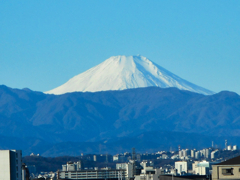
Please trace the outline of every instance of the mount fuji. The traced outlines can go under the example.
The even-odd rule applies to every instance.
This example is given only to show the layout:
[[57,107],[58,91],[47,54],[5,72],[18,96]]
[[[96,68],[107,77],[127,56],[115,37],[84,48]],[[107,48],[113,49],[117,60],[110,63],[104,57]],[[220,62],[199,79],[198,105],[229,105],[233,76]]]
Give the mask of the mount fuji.
[[72,92],[92,92],[114,90],[121,90],[134,88],[154,86],[160,87],[162,88],[175,87],[181,90],[185,90],[206,95],[215,94],[211,91],[196,85],[185,80],[172,73],[143,56],[137,55],[139,56],[113,56],[96,66],[80,74],[75,76],[69,80],[64,84],[56,88],[44,93],[49,94],[53,94],[58,95],[67,93]]

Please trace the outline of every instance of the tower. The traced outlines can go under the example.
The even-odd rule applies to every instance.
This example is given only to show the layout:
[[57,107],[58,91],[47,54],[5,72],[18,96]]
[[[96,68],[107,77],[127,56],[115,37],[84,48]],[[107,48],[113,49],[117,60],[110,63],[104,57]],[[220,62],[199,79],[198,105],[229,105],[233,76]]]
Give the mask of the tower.
[[136,155],[135,148],[132,148],[132,160],[136,160]]
[[108,152],[106,155],[106,163],[108,163]]

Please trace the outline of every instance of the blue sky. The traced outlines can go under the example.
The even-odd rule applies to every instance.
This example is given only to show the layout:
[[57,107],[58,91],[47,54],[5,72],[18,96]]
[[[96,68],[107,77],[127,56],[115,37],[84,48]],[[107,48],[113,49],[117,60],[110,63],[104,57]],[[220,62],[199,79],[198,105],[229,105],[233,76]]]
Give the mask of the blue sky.
[[49,1],[45,0],[37,1],[29,1],[0,1],[0,83],[13,88],[28,88],[38,91],[46,91],[54,88],[64,83],[72,77],[100,63],[111,56],[118,55],[135,55],[140,54],[146,57],[175,74],[191,82],[216,92],[224,90],[234,91],[240,94],[240,9],[240,1],[206,1],[178,0],[174,1],[148,0],[105,0]]

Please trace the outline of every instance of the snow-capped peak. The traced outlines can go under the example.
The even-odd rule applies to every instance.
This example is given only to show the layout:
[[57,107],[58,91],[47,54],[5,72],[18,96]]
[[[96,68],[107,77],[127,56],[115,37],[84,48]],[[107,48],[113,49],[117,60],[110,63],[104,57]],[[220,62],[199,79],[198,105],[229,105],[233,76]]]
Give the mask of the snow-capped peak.
[[80,74],[75,76],[68,81],[64,84],[52,90],[45,92],[51,94],[63,94],[69,92],[84,92],[88,91],[91,92],[113,90],[120,90],[133,88],[155,86],[165,88],[170,87],[174,87],[178,88],[182,90],[186,90],[207,95],[213,94],[213,92],[193,84],[177,76],[158,65],[154,63],[145,57],[139,55],[137,56],[113,56],[96,66]]

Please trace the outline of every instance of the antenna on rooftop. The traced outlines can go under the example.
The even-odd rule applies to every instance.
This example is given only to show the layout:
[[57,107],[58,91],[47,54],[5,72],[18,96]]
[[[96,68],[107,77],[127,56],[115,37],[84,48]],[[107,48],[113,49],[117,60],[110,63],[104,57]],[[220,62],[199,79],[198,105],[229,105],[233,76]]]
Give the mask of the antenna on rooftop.
[[227,140],[225,140],[225,150],[227,150]]
[[108,153],[106,153],[106,163],[108,163]]

